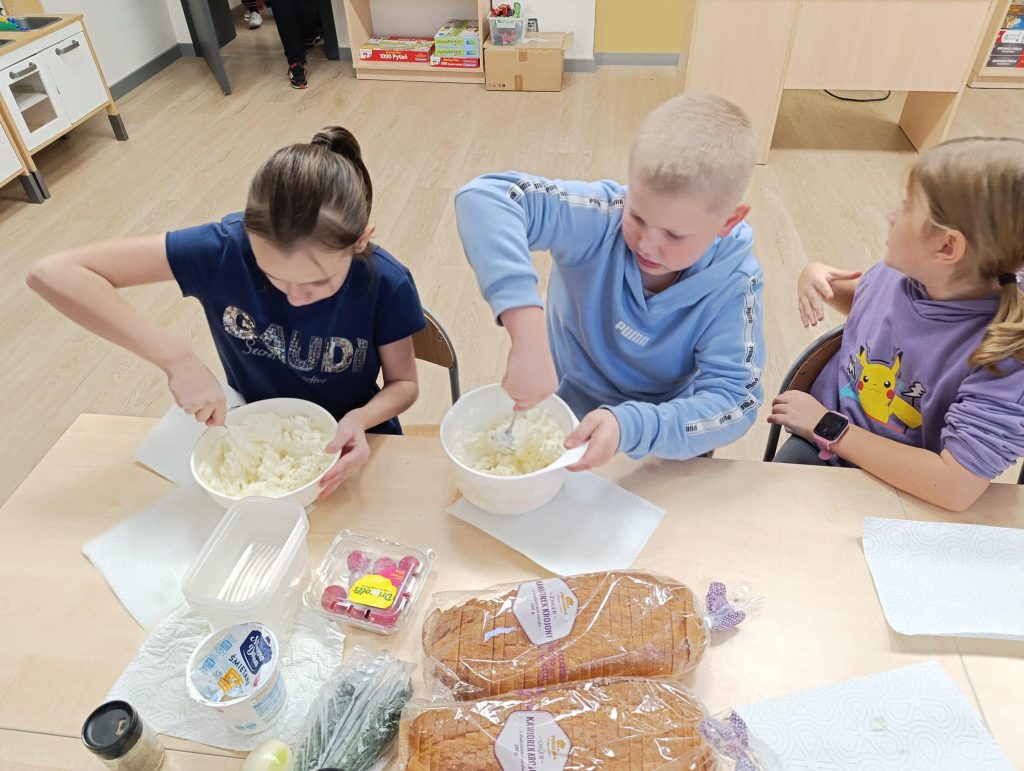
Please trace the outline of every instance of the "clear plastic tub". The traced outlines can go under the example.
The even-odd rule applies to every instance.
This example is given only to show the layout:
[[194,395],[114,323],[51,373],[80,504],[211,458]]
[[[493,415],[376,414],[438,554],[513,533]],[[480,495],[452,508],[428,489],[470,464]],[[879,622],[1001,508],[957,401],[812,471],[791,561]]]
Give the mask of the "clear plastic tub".
[[190,606],[209,620],[215,629],[257,620],[282,636],[298,608],[309,573],[307,541],[308,522],[304,508],[297,503],[261,498],[246,498],[230,507],[184,577],[181,588]]
[[520,17],[489,17],[489,21],[492,44],[498,46],[516,46],[526,38],[527,19]]
[[305,595],[305,604],[326,617],[381,634],[393,634],[404,626],[421,594],[436,555],[432,549],[424,550],[381,538],[364,536],[343,529],[329,548]]

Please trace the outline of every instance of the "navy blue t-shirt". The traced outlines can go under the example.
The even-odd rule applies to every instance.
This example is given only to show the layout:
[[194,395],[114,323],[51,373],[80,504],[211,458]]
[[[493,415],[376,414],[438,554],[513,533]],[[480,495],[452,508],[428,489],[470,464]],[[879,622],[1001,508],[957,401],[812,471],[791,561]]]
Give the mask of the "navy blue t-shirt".
[[[355,259],[341,288],[332,296],[302,307],[291,306],[285,294],[272,285],[258,266],[244,227],[242,212],[225,216],[221,221],[166,233],[168,262],[184,296],[197,297],[204,309],[228,381],[248,402],[275,397],[295,397],[318,403],[339,420],[349,411],[363,406],[380,390],[376,382],[381,368],[377,348],[403,339],[425,328],[423,312],[411,272],[378,246],[367,260]],[[378,433],[401,434],[397,418],[368,430]]]

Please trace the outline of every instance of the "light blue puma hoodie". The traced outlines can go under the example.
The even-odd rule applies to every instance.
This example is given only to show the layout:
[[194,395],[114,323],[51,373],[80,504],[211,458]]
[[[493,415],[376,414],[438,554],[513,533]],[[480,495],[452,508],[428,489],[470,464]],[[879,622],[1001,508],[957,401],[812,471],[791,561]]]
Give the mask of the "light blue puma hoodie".
[[455,203],[459,232],[483,293],[497,318],[511,307],[544,306],[537,289],[538,277],[529,252],[549,249],[554,262],[548,290],[546,315],[553,356],[560,382],[558,393],[579,416],[603,406],[614,412],[622,431],[619,450],[637,459],[647,455],[677,459],[690,458],[735,441],[751,427],[763,397],[761,378],[765,358],[761,310],[762,270],[752,252],[752,231],[744,221],[726,237],[716,239],[707,252],[668,289],[647,298],[636,259],[623,238],[622,225],[626,187],[611,181],[587,183],[549,180],[511,172],[482,176],[459,190]]

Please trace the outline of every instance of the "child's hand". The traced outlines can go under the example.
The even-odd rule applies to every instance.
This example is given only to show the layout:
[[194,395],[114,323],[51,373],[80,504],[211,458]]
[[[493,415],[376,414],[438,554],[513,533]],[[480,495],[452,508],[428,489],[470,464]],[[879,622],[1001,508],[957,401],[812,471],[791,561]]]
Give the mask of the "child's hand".
[[365,427],[358,416],[350,412],[339,423],[335,438],[325,447],[325,452],[332,453],[340,450],[342,454],[338,461],[331,467],[320,481],[321,491],[317,499],[321,501],[335,491],[351,474],[357,468],[367,462],[370,456],[370,449],[366,440]]
[[791,390],[781,394],[775,398],[772,404],[772,414],[768,417],[767,422],[782,426],[798,436],[810,442],[814,443],[813,430],[828,410],[810,394],[799,391]]
[[565,441],[564,445],[567,450],[577,447],[584,442],[589,441],[589,447],[579,462],[568,467],[568,471],[579,472],[602,466],[610,460],[618,450],[620,439],[620,428],[616,417],[611,411],[603,408],[594,410],[587,414],[576,429]]
[[816,261],[804,268],[800,275],[797,288],[799,313],[804,327],[816,326],[818,322],[824,320],[824,301],[833,300],[834,293],[831,285],[833,281],[854,280],[861,276],[861,271],[844,271]]
[[558,387],[558,380],[552,357],[546,346],[541,347],[519,346],[513,345],[507,361],[507,369],[502,381],[502,387],[514,402],[516,410],[525,410],[533,407],[555,392]]
[[167,370],[168,385],[177,405],[200,422],[210,426],[223,425],[227,411],[226,398],[220,383],[205,365],[193,354]]

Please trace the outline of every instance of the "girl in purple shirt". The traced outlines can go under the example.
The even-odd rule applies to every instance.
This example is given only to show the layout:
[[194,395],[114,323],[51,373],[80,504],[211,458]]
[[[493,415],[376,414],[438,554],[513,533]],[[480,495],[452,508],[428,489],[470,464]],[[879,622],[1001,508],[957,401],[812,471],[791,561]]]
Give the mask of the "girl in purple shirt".
[[[824,319],[823,301],[848,315],[840,350],[827,364],[808,393],[788,391],[775,398],[769,420],[794,434],[776,455],[776,461],[858,466],[894,486],[947,509],[962,511],[974,503],[992,480],[1024,455],[1024,300],[1017,275],[1024,269],[1024,141],[1016,139],[969,138],[947,142],[922,154],[911,171],[902,207],[891,214],[887,257],[862,275],[814,263],[803,270],[798,285],[799,312],[805,327]],[[843,422],[819,423],[831,411],[849,420],[849,428],[821,454],[835,453],[828,461],[819,459],[820,437]]]

